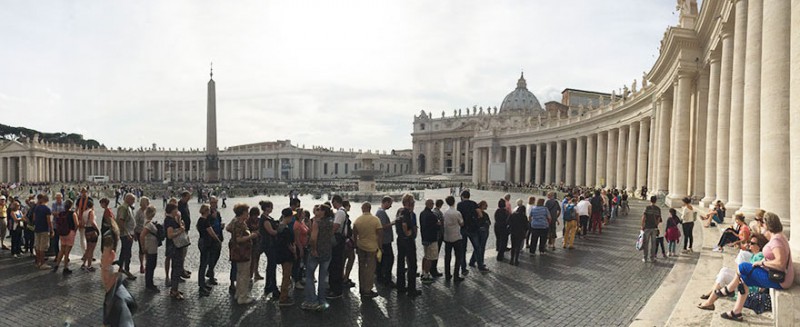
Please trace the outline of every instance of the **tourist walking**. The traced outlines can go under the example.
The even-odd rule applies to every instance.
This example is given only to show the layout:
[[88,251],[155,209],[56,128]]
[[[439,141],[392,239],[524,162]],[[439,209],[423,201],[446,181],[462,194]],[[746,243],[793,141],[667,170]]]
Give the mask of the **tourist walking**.
[[[445,200],[449,207],[444,213],[444,230],[445,252],[445,276],[446,280],[450,280],[454,274],[456,283],[464,280],[460,276],[460,272],[463,268],[460,261],[466,257],[460,252],[464,249],[460,244],[465,241],[462,238],[461,229],[464,223],[461,213],[455,207],[455,198],[449,195]],[[450,269],[451,255],[455,251],[455,263],[452,275]]]
[[565,203],[563,214],[564,225],[565,225],[563,240],[563,248],[574,249],[574,240],[577,229],[577,222],[578,216],[577,212],[575,208],[576,204],[574,197],[569,197],[569,202]]
[[661,210],[656,204],[657,200],[657,196],[651,196],[650,200],[651,204],[647,206],[642,216],[641,223],[641,229],[643,233],[643,243],[642,247],[643,257],[642,261],[647,263],[649,255],[651,261],[656,262],[656,239],[658,232],[658,225],[661,221]]
[[681,212],[681,222],[683,230],[684,241],[683,252],[686,253],[691,253],[693,244],[693,234],[694,224],[697,217],[697,213],[694,208],[689,197],[686,197],[682,199],[684,205]]
[[677,226],[682,223],[678,217],[675,210],[670,208],[670,216],[667,221],[666,225],[666,229],[665,236],[668,243],[668,256],[677,256],[677,245],[680,241],[681,233]]
[[[57,225],[55,222],[56,219],[63,210],[64,212],[63,192],[61,193],[56,193],[55,197],[55,201],[51,205],[51,222],[53,230],[57,229]],[[55,231],[49,240],[49,246],[46,253],[47,256],[55,256],[59,251],[59,235]]]
[[469,266],[473,267],[477,264],[479,271],[483,272],[487,272],[489,271],[484,262],[485,256],[484,256],[489,234],[489,229],[491,224],[487,210],[488,208],[488,204],[485,200],[478,203],[477,218],[478,229],[477,238],[478,242],[477,247],[478,250],[474,251],[469,262]]
[[251,303],[255,300],[250,296],[251,286],[250,262],[252,253],[253,240],[258,236],[258,233],[251,233],[247,225],[247,220],[249,217],[249,206],[243,203],[239,203],[234,206],[233,210],[236,218],[225,228],[231,233],[231,238],[229,242],[230,258],[236,265],[237,270],[235,296],[238,304],[242,305]]
[[355,287],[355,283],[349,278],[355,261],[355,244],[352,235],[352,222],[350,219],[349,213],[351,206],[349,201],[345,200],[342,205],[346,214],[346,219],[342,226],[342,232],[344,239],[344,244],[345,244],[343,252],[344,267],[343,278],[343,287]]
[[432,262],[438,258],[437,238],[440,227],[438,218],[433,212],[434,202],[431,198],[425,201],[425,208],[420,214],[420,231],[423,250],[423,258],[421,282],[428,285],[434,281],[430,273]]
[[555,198],[555,192],[550,191],[547,195],[547,199],[544,204],[549,212],[551,218],[549,222],[547,238],[547,243],[551,251],[555,249],[555,241],[557,237],[557,226],[561,223],[557,220],[561,213],[561,206]]
[[143,245],[140,240],[139,235],[142,233],[146,219],[146,210],[150,205],[150,199],[144,196],[139,198],[139,207],[136,211],[134,217],[135,225],[134,232],[134,236],[133,240],[138,244],[138,252],[140,264],[140,274],[145,273],[145,266],[146,254],[144,250]]
[[508,226],[508,219],[511,213],[507,204],[508,203],[506,199],[500,199],[498,202],[498,207],[494,215],[495,224],[494,225],[494,230],[496,241],[497,261],[504,261],[504,255],[508,247],[508,239],[509,235]]
[[361,207],[362,211],[362,215],[355,220],[353,227],[353,235],[356,244],[359,264],[359,290],[362,297],[370,298],[379,295],[373,289],[375,275],[376,259],[377,252],[382,241],[383,233],[383,228],[379,219],[371,214],[371,204],[368,202],[364,202]]
[[52,211],[47,205],[49,199],[46,194],[39,194],[37,197],[37,204],[33,211],[33,221],[35,236],[36,264],[37,268],[44,270],[50,269],[51,267],[45,263],[44,256],[50,244],[50,240],[54,235],[52,220]]
[[393,199],[388,196],[384,196],[381,201],[381,206],[376,212],[376,216],[380,219],[382,226],[383,234],[381,248],[381,259],[376,269],[377,271],[377,281],[391,288],[396,286],[392,279],[392,269],[394,262],[394,256],[392,244],[394,240],[393,228],[393,221],[391,220],[386,212],[393,205]]
[[591,219],[589,229],[589,231],[592,231],[596,234],[602,234],[602,232],[604,204],[605,203],[604,198],[599,190],[595,190],[594,197],[592,197],[590,201],[591,207]]
[[145,288],[149,291],[158,292],[161,290],[154,284],[154,272],[157,264],[158,248],[160,246],[160,242],[158,234],[159,232],[154,219],[157,210],[152,206],[147,206],[144,211],[144,215],[145,221],[141,232],[137,236],[146,256],[145,279]]
[[75,237],[77,232],[78,221],[75,213],[72,209],[73,204],[73,200],[66,200],[64,204],[64,211],[62,211],[57,219],[58,224],[56,229],[57,233],[60,237],[60,241],[61,245],[60,250],[54,261],[52,272],[56,272],[58,269],[61,261],[63,258],[64,264],[63,275],[67,275],[72,273],[68,266],[70,260],[69,255],[74,244]]
[[587,200],[584,196],[580,196],[578,203],[575,207],[576,213],[578,215],[580,223],[580,235],[584,236],[588,233],[590,216],[592,213],[592,206],[589,200]]
[[[305,293],[305,301],[301,305],[301,309],[308,310],[316,310],[321,311],[326,310],[329,306],[325,298],[328,283],[324,283],[328,278],[329,266],[332,253],[332,246],[334,231],[334,214],[328,205],[324,205],[314,206],[314,219],[313,217],[310,239],[310,255],[307,262]],[[314,287],[315,283],[315,272],[319,267],[319,272],[316,280],[318,281],[317,288]]]
[[530,227],[532,230],[532,245],[530,249],[531,254],[535,253],[536,244],[538,243],[539,254],[544,254],[546,251],[546,245],[549,226],[552,219],[549,211],[544,205],[546,199],[538,199],[536,205],[532,207],[529,212],[530,220]]
[[402,198],[402,203],[403,207],[398,210],[396,219],[395,228],[398,240],[397,243],[398,250],[397,261],[397,286],[398,292],[414,297],[422,293],[416,287],[416,271],[417,267],[416,250],[416,244],[415,242],[418,230],[416,215],[413,211],[415,201],[413,195],[409,194],[405,194]]
[[123,199],[123,204],[117,208],[117,224],[120,229],[120,239],[121,247],[119,256],[120,268],[120,272],[126,275],[129,280],[134,280],[137,278],[130,271],[130,263],[132,255],[132,246],[135,233],[134,232],[136,225],[132,208],[132,206],[135,201],[135,196],[131,193],[126,193]]
[[511,239],[511,254],[510,263],[513,265],[519,265],[519,258],[526,235],[530,229],[529,222],[523,199],[518,199],[516,209],[513,214],[509,218],[509,232]]

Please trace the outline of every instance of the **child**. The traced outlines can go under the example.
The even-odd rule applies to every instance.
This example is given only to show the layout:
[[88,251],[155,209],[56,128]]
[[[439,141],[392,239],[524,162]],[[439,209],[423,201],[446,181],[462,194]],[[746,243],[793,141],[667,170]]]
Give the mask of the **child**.
[[664,224],[660,221],[657,226],[658,232],[655,245],[656,249],[655,253],[656,255],[659,247],[661,248],[662,256],[663,258],[667,258],[667,255],[665,250],[664,241],[664,235],[665,237],[664,228]]
[[676,247],[680,240],[681,234],[677,226],[677,225],[681,223],[680,219],[677,216],[676,210],[671,208],[669,211],[670,213],[670,217],[667,221],[667,225],[666,238],[668,242],[668,250],[670,256],[677,256]]

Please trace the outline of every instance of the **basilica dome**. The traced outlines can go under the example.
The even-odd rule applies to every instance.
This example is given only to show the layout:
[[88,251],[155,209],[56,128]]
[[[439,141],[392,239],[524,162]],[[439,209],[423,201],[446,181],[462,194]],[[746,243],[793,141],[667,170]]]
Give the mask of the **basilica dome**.
[[522,74],[517,84],[517,88],[506,96],[502,102],[500,109],[500,113],[507,112],[521,112],[535,114],[540,113],[544,111],[535,95],[527,89],[527,85],[523,75]]

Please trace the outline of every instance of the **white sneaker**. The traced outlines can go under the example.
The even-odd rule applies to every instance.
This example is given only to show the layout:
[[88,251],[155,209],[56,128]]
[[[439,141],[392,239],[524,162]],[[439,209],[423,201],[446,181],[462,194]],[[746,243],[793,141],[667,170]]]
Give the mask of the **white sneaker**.
[[720,247],[716,246],[711,250],[714,252],[720,252],[722,251]]

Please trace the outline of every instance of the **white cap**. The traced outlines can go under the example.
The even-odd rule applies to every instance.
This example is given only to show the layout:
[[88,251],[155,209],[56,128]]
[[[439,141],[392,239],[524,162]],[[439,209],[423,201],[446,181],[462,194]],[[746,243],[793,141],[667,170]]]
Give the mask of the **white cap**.
[[4,195],[0,195],[0,200],[6,200],[6,197]]

